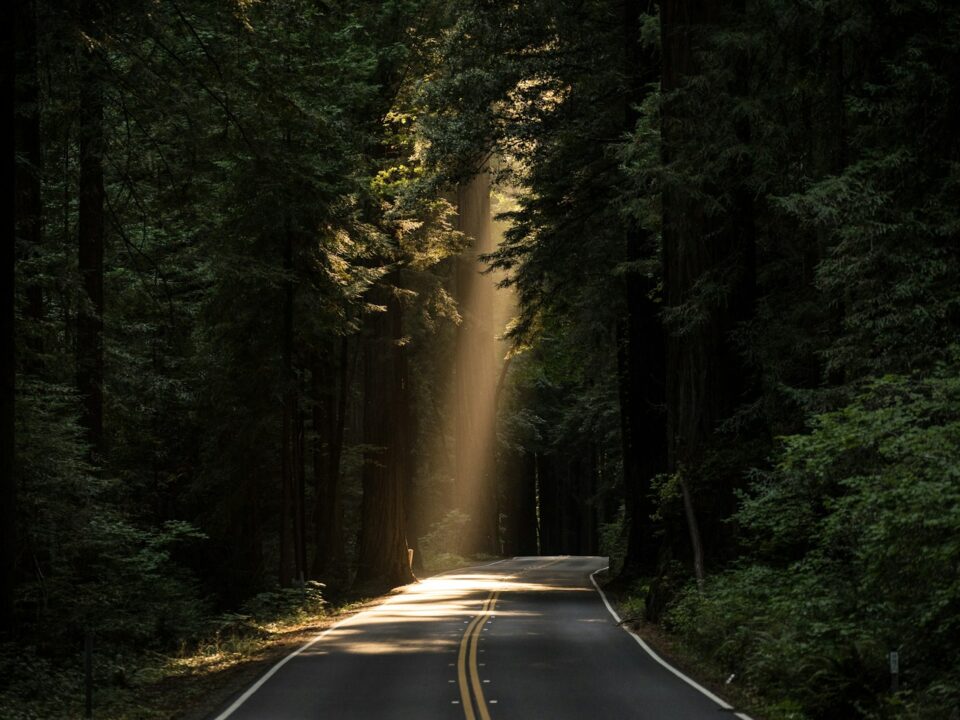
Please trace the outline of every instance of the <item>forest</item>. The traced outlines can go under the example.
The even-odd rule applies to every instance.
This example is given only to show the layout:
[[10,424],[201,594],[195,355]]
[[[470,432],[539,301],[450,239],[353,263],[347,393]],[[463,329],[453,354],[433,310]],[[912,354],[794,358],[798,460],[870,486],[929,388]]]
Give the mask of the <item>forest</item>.
[[[80,717],[84,638],[95,637],[98,684],[140,688],[136,669],[152,658],[186,652],[221,631],[279,611],[321,612],[328,603],[380,593],[438,569],[501,556],[603,555],[611,558],[610,586],[642,619],[751,689],[757,720],[957,720],[960,706],[960,5],[934,0],[126,0],[15,0],[13,47],[15,234],[3,245],[0,664],[0,716],[53,717],[43,698],[69,694],[63,717]],[[890,687],[889,653],[899,653],[899,683]]]

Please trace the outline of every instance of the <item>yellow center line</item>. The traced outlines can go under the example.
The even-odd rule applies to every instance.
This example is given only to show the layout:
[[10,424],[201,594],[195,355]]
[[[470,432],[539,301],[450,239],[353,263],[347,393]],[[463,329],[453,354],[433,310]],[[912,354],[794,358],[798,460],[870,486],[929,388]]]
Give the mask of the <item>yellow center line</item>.
[[[491,720],[483,692],[477,661],[479,641],[486,619],[494,610],[500,591],[491,591],[484,602],[480,611],[467,626],[460,643],[457,668],[461,703],[467,720],[477,720],[478,712],[481,720]],[[560,562],[565,558],[561,557],[538,566],[527,568],[520,575],[532,570],[541,570]],[[477,711],[473,710],[475,698]],[[471,697],[471,685],[474,693]]]
[[[478,644],[485,620],[481,617],[481,622],[475,627],[474,634],[470,651],[470,674],[475,697],[476,697],[478,709],[482,720],[490,720],[490,717],[485,700],[479,676],[477,660]],[[496,604],[500,592],[494,592],[491,596],[487,606],[484,612],[487,615],[491,614]]]
[[[457,660],[457,681],[460,687],[460,700],[467,720],[476,720],[478,711],[481,720],[490,720],[490,714],[483,696],[483,685],[480,681],[480,673],[477,661],[477,653],[484,624],[496,605],[499,591],[491,591],[479,612],[467,627],[460,642],[460,650]],[[473,709],[474,699],[476,700],[477,712]],[[469,693],[473,685],[473,698]],[[469,684],[467,678],[469,672]]]
[[[485,601],[479,614],[471,621],[463,635],[460,645],[458,659],[458,681],[462,704],[467,720],[476,720],[467,680],[467,667],[468,649],[472,635],[477,627],[482,627],[486,612],[494,597],[492,592]],[[482,717],[486,709],[480,704]],[[489,719],[488,714],[483,720]],[[471,658],[476,657],[474,652]],[[471,659],[474,664],[476,659]]]
[[[477,654],[484,623],[495,607],[500,596],[500,590],[491,590],[479,612],[467,626],[460,641],[460,650],[457,656],[457,682],[460,687],[460,700],[466,720],[477,720],[477,712],[480,716],[480,720],[490,720],[490,713],[487,709],[487,703],[483,696],[483,685],[480,681],[480,671],[477,662]],[[532,570],[542,570],[563,561],[567,557],[559,557],[554,560],[522,570],[519,574],[523,575]],[[476,699],[477,710],[472,709]],[[469,694],[472,685],[473,697]],[[468,672],[470,680],[467,682]]]

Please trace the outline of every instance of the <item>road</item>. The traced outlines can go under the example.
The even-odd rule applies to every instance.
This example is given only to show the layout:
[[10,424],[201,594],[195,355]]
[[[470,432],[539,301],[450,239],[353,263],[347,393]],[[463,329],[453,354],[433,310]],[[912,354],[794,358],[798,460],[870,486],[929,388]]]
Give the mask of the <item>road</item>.
[[606,565],[604,557],[524,557],[456,571],[414,584],[377,607],[348,619],[280,663],[218,715],[214,720],[400,720],[721,720],[734,714],[728,705],[695,686],[650,654],[634,637],[619,627],[589,576]]

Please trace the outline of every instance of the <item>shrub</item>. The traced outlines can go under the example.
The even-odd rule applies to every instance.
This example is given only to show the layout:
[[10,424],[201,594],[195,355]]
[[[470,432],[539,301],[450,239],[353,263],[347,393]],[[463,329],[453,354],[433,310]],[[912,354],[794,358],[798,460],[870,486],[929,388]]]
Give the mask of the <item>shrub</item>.
[[[948,718],[960,702],[960,440],[960,374],[955,363],[927,377],[889,376],[867,383],[847,407],[814,417],[810,433],[785,437],[776,467],[745,498],[737,517],[752,545],[753,557],[725,573],[708,580],[701,594],[691,587],[674,603],[665,620],[669,626],[728,670],[792,704],[812,718]],[[889,691],[888,652],[899,651],[901,691],[893,698]]]

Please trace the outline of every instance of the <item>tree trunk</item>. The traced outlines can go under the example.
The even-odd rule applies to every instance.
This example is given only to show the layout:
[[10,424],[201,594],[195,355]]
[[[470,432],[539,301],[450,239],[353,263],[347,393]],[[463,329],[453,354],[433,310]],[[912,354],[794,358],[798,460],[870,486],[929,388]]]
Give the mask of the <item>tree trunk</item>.
[[519,459],[520,469],[516,525],[518,529],[516,554],[530,556],[538,554],[538,539],[536,458],[534,454],[528,452],[522,454]]
[[2,566],[2,588],[0,592],[0,640],[8,637],[13,631],[13,603],[18,542],[17,537],[17,487],[14,469],[15,425],[14,403],[15,393],[14,317],[14,242],[9,238],[4,244],[2,263],[3,276],[0,280],[0,314],[0,328],[2,351],[0,362],[2,369],[2,398],[0,402],[0,476],[0,515]]
[[[43,157],[41,149],[40,120],[40,90],[37,61],[37,20],[35,3],[30,0],[18,0],[16,11],[16,26],[15,37],[16,49],[14,143],[18,161],[15,166],[16,206],[16,247],[10,247],[18,262],[37,256],[41,248],[43,234],[42,191]],[[41,323],[44,313],[44,299],[41,285],[28,278],[21,278],[20,284],[26,279],[24,317],[28,322],[19,329],[25,353],[20,359],[21,367],[27,374],[40,372],[43,348]],[[13,282],[7,288],[13,293]]]
[[[624,454],[623,470],[625,519],[627,524],[627,546],[621,577],[625,581],[652,574],[655,570],[659,548],[654,533],[651,483],[654,476],[666,470],[666,422],[664,390],[665,384],[665,339],[658,308],[649,297],[652,281],[636,274],[627,277],[628,314],[618,348],[618,374],[621,423],[621,443]],[[630,236],[627,247],[636,247],[637,239]]]
[[402,434],[405,430],[398,420],[404,415],[405,390],[398,381],[399,370],[405,350],[402,344],[402,307],[391,289],[379,285],[371,293],[371,302],[388,307],[386,312],[371,313],[367,320],[368,336],[364,343],[364,400],[363,427],[364,443],[372,448],[367,455],[362,473],[363,496],[361,510],[361,528],[357,584],[366,588],[386,588],[410,582],[413,578],[408,559],[405,500],[407,487],[403,472],[405,464],[402,456],[406,441]]
[[15,9],[14,142],[15,160],[15,235],[3,244],[2,273],[0,285],[0,329],[2,388],[0,403],[0,529],[0,550],[2,566],[0,570],[0,640],[12,637],[14,630],[14,599],[17,570],[18,541],[17,524],[17,482],[15,472],[15,402],[16,366],[15,343],[15,291],[17,244],[34,249],[40,244],[41,195],[40,174],[41,162],[36,47],[36,18],[34,4],[28,0],[18,0]]
[[222,586],[226,588],[224,602],[233,605],[238,605],[262,588],[265,572],[261,507],[262,489],[256,471],[244,469],[236,477],[238,485],[235,492],[231,493],[227,502],[231,542],[225,560],[222,564]]
[[[722,560],[732,546],[728,529],[723,522],[734,508],[734,472],[714,471],[708,481],[703,477],[701,465],[709,446],[718,442],[716,430],[742,400],[746,382],[745,368],[729,338],[734,325],[748,318],[753,309],[753,210],[742,184],[749,168],[737,167],[715,182],[733,188],[734,201],[728,212],[707,214],[686,181],[664,184],[662,199],[663,225],[663,271],[667,310],[695,303],[702,320],[694,327],[670,333],[667,343],[667,367],[671,369],[666,387],[669,471],[682,473],[691,504],[688,519],[701,517],[701,524],[688,522],[693,548],[705,565],[712,559]],[[673,0],[661,5],[662,86],[661,136],[664,163],[677,169],[680,177],[698,172],[698,153],[706,140],[699,134],[704,128],[725,129],[730,126],[726,118],[715,118],[705,125],[696,93],[704,90],[690,87],[689,81],[701,72],[700,58],[710,31],[716,28],[724,4],[718,0]],[[725,303],[696,296],[705,279],[716,283],[720,277],[726,285]],[[714,142],[748,142],[740,126],[728,137],[710,140]],[[736,94],[738,88],[711,88],[710,92]],[[735,3],[726,3],[726,9],[738,10]]]
[[[628,532],[627,547],[620,579],[627,581],[654,573],[658,554],[651,516],[653,509],[650,496],[652,477],[666,470],[666,447],[667,439],[664,390],[665,382],[665,341],[658,303],[653,301],[657,280],[634,270],[625,274],[626,318],[619,334],[618,357],[618,376],[621,419],[621,440],[624,454],[623,471],[624,503]],[[640,49],[640,13],[653,11],[648,2],[629,0],[624,5],[624,54],[628,87],[625,115],[627,132],[633,132],[639,117],[636,107],[644,98],[647,86],[658,74],[658,58],[643,56]],[[626,234],[626,260],[634,264],[653,253],[650,234],[631,219]]]
[[288,220],[284,235],[283,258],[283,268],[287,276],[284,282],[281,352],[282,417],[281,426],[281,491],[279,581],[282,588],[291,585],[296,572],[297,539],[295,530],[297,513],[296,508],[296,492],[294,476],[294,441],[293,435],[297,401],[292,361],[293,343],[293,312],[294,286],[291,274],[293,270],[293,233]]
[[405,511],[405,533],[408,548],[413,551],[411,571],[421,564],[418,539],[420,528],[419,514],[415,501],[416,460],[415,447],[418,430],[417,423],[418,419],[409,374],[408,355],[404,336],[402,307],[398,307],[392,319],[393,335],[395,345],[393,349],[394,387],[394,402],[396,409],[396,418],[395,439],[398,455],[397,464],[403,486],[403,504]]
[[295,461],[296,501],[296,510],[294,523],[296,540],[295,557],[295,576],[298,582],[305,582],[307,575],[307,546],[306,537],[307,533],[306,518],[306,483],[304,429],[305,424],[303,411],[297,408],[293,444]]
[[[82,403],[81,419],[91,450],[91,458],[96,465],[103,459],[103,324],[104,296],[103,292],[104,222],[104,192],[103,159],[104,145],[103,100],[98,49],[84,46],[81,51],[79,130],[80,166],[79,179],[78,236],[78,266],[82,281],[82,293],[77,322],[77,384]],[[99,36],[100,7],[95,0],[83,2],[83,15],[89,22],[86,32],[92,39]]]
[[699,525],[688,484],[681,472],[679,479],[683,500],[684,511],[691,543],[694,573],[698,586],[702,589],[705,578],[705,569],[703,555],[703,548]]
[[542,453],[537,455],[537,482],[539,517],[539,550],[541,555],[554,555],[560,553],[562,528],[561,507],[559,493],[560,478],[557,469],[557,463],[555,455]]
[[316,549],[312,576],[325,581],[328,586],[340,586],[346,581],[345,555],[343,537],[342,502],[340,487],[340,466],[345,426],[345,417],[351,377],[349,369],[349,342],[347,337],[342,337],[339,344],[338,379],[335,398],[327,383],[333,368],[318,358],[314,363],[313,376],[314,473],[315,491],[314,525]]
[[598,495],[597,452],[595,443],[591,441],[582,456],[582,469],[580,489],[581,496],[585,500],[579,505],[580,515],[580,533],[577,554],[586,555],[595,555],[598,551],[598,518],[599,514]]

